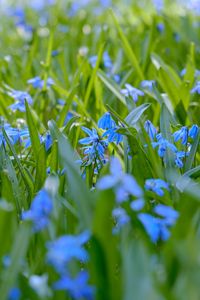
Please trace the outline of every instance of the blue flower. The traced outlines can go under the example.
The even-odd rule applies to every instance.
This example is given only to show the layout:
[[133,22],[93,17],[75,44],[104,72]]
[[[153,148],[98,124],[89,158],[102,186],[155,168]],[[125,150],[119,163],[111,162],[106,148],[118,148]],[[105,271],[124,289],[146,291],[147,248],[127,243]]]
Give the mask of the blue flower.
[[49,132],[47,132],[45,136],[41,136],[40,139],[41,142],[45,144],[45,148],[47,152],[48,151],[52,145],[52,138]]
[[168,149],[170,149],[173,153],[177,152],[177,150],[176,146],[171,143],[167,140],[162,137],[162,134],[157,134],[156,136],[157,142],[152,142],[153,149],[154,148],[158,147],[158,155],[163,158],[164,157],[167,150]]
[[184,151],[177,151],[176,153],[175,162],[176,166],[180,168],[182,168],[184,164],[183,163],[182,159],[189,155],[189,153]]
[[7,124],[7,123],[2,126],[0,126],[0,147],[3,143],[5,146],[6,142],[6,141],[3,135],[3,133],[1,129],[4,128],[5,131],[11,143],[12,144],[14,145],[15,144],[19,141],[20,137],[20,133],[19,129],[14,128],[9,125],[11,124]]
[[196,84],[191,91],[192,95],[194,93],[200,94],[200,81],[197,81]]
[[94,129],[91,130],[85,127],[82,127],[82,130],[88,134],[88,137],[80,139],[79,142],[80,144],[85,145],[89,145],[84,147],[83,146],[84,152],[84,154],[88,156],[89,163],[100,159],[104,160],[104,155],[105,149],[106,149],[108,144],[107,140],[102,140],[97,133],[96,129],[92,128]]
[[53,288],[56,290],[64,290],[68,292],[73,299],[85,299],[90,300],[94,299],[94,294],[95,290],[93,286],[89,285],[88,284],[89,275],[86,271],[82,271],[78,273],[78,274],[75,278],[71,278],[71,277],[67,275],[63,275],[58,281],[54,283]]
[[182,140],[182,144],[185,145],[187,144],[188,138],[188,128],[185,126],[183,126],[180,130],[176,131],[173,135],[175,143],[176,142],[181,139]]
[[[32,78],[27,81],[27,83],[32,85],[34,89],[38,88],[42,89],[44,85],[44,80],[43,80],[38,76],[33,78]],[[47,87],[49,87],[54,84],[54,80],[53,79],[49,77],[46,82]]]
[[198,133],[199,129],[199,127],[195,124],[190,128],[189,132],[188,136],[189,134],[189,138],[190,137],[193,139],[195,139]]
[[105,68],[109,68],[108,69],[112,68],[113,64],[111,59],[107,51],[106,50],[103,54],[103,60]]
[[25,112],[25,100],[31,105],[33,101],[32,102],[32,97],[26,92],[14,90],[10,91],[12,92],[8,92],[8,95],[15,99],[16,103],[13,104],[8,107],[13,111],[18,110],[22,112]]
[[180,75],[182,78],[186,73],[186,68],[185,68],[181,70]]
[[134,87],[127,83],[126,85],[125,83],[125,87],[127,88],[121,90],[121,92],[124,96],[125,94],[125,97],[131,97],[135,103],[136,102],[138,101],[138,97],[140,96],[144,96],[144,92]]
[[170,226],[174,225],[174,224],[179,216],[179,213],[171,207],[169,206],[167,206],[163,204],[159,204],[155,206],[154,211],[156,214],[164,218],[165,218],[165,223]]
[[77,236],[71,235],[66,235],[62,236],[56,240],[51,242],[48,242],[47,245],[48,252],[47,255],[47,262],[54,267],[56,271],[60,274],[65,274],[67,270],[68,264],[68,263],[74,259],[84,262],[88,262],[88,254],[86,250],[84,249],[83,245],[88,242],[88,241],[90,237],[90,232],[86,231]]
[[131,202],[130,206],[133,211],[139,211],[144,207],[145,203],[145,202],[143,198],[138,198],[140,199],[137,199]]
[[42,89],[43,85],[43,82],[39,76],[32,78],[27,81],[28,84],[32,85],[35,89],[38,88]]
[[152,121],[147,120],[144,125],[144,127],[151,140],[153,141],[157,133],[157,129],[155,127],[151,122]]
[[147,179],[145,182],[145,189],[151,191],[155,192],[157,195],[161,196],[165,195],[164,194],[163,188],[169,190],[169,184],[163,180],[161,179]]
[[147,88],[151,90],[152,90],[154,85],[155,85],[155,80],[143,80],[141,83],[141,87],[143,88]]
[[98,123],[98,127],[103,129],[105,130],[109,129],[114,128],[116,127],[116,123],[115,122],[112,118],[109,112],[107,112],[99,119]]
[[173,226],[179,216],[179,213],[171,207],[161,204],[157,204],[159,205],[156,205],[153,211],[153,212],[159,216],[159,218],[151,215],[147,213],[139,213],[138,216],[139,220],[140,220],[151,239],[154,243],[158,241],[160,239],[164,241],[166,241],[170,236],[170,234],[169,227]]
[[116,142],[118,145],[121,141],[122,143],[123,137],[119,132],[118,134],[117,130],[121,128],[117,126],[116,126],[115,128],[111,128],[107,130],[107,131],[103,133],[102,137],[108,137],[108,141],[109,143],[112,142]]
[[164,5],[163,0],[153,0],[153,3],[157,11],[159,12],[163,9]]
[[20,299],[22,295],[20,289],[18,287],[14,287],[10,289],[8,295],[8,300],[20,300]]
[[162,23],[158,23],[156,26],[157,30],[161,33],[164,31],[165,27],[166,26]]
[[36,196],[33,200],[31,204],[31,206],[29,210],[22,213],[22,220],[31,220],[33,223],[33,230],[34,232],[38,232],[45,228],[49,223],[49,217],[53,209],[53,205],[52,200],[46,190],[42,189]]
[[139,185],[137,183],[135,179],[129,174],[124,173],[122,169],[121,165],[119,161],[116,157],[112,157],[114,158],[111,158],[110,167],[110,175],[105,175],[104,177],[100,178],[98,182],[97,183],[97,188],[101,190],[105,190],[107,189],[114,188],[116,196],[116,200],[119,204],[120,203],[127,200],[129,196],[130,195],[134,196],[138,198],[142,198],[143,196],[143,192]]
[[164,241],[166,241],[170,236],[170,232],[165,223],[162,219],[157,218],[147,213],[139,213],[138,215],[138,219],[140,220],[153,243],[155,243],[160,239]]
[[98,140],[100,139],[97,133],[96,129],[92,128],[94,129],[91,130],[85,127],[82,127],[82,130],[89,135],[88,136],[88,137],[80,139],[79,142],[79,143],[84,145],[89,144],[95,143],[100,141]]

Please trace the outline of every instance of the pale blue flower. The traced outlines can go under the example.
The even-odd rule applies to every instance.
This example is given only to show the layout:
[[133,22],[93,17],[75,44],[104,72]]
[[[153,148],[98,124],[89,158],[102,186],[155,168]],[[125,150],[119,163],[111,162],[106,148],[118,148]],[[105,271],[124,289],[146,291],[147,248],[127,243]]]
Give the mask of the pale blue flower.
[[47,262],[54,267],[57,272],[61,274],[66,274],[66,272],[69,262],[73,260],[74,259],[84,262],[88,261],[88,255],[87,251],[83,247],[85,243],[87,243],[90,237],[90,234],[87,230],[79,235],[75,236],[76,235],[66,235],[62,236],[55,240],[47,243],[47,247],[48,251],[47,256]]
[[121,165],[119,161],[116,157],[112,157],[114,158],[111,158],[110,167],[110,175],[106,175],[99,179],[96,186],[98,189],[103,190],[114,188],[116,196],[116,200],[119,204],[120,203],[127,200],[129,196],[130,195],[134,196],[138,198],[142,198],[143,194],[143,192],[139,185],[137,183],[135,179],[129,174],[124,173],[122,169]]
[[155,192],[157,195],[162,196],[164,195],[164,193],[163,189],[169,190],[169,184],[163,180],[161,179],[147,179],[145,182],[145,189],[151,191]]
[[22,213],[22,220],[31,220],[33,223],[33,228],[34,232],[38,232],[42,230],[49,225],[49,218],[51,213],[53,209],[53,203],[51,198],[45,189],[42,189],[36,196],[33,200],[31,204],[31,206],[29,210]]
[[94,294],[95,290],[94,287],[88,284],[89,274],[85,271],[80,271],[77,276],[73,278],[67,275],[62,275],[62,276],[58,281],[54,283],[53,288],[56,290],[63,290],[67,291],[74,300],[81,300],[83,299],[90,300],[94,299]]
[[136,102],[138,101],[138,97],[140,96],[144,96],[144,92],[134,87],[127,83],[125,85],[126,88],[121,90],[121,93],[126,97],[131,97],[135,103]]

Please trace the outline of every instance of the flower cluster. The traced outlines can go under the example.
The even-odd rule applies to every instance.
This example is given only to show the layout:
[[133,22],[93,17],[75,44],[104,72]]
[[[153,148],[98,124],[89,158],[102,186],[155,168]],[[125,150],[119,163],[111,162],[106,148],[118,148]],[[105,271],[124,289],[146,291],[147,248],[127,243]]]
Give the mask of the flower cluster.
[[[113,229],[113,233],[118,233],[120,229],[130,222],[131,218],[128,214],[125,208],[120,205],[129,200],[131,200],[130,205],[131,210],[138,213],[137,217],[143,225],[146,231],[150,237],[153,242],[157,242],[159,239],[164,240],[168,239],[170,235],[169,227],[173,225],[178,217],[178,213],[172,208],[168,206],[159,204],[155,206],[151,214],[141,211],[145,206],[144,193],[140,186],[137,183],[133,176],[129,174],[123,172],[121,165],[119,161],[116,157],[113,157],[110,162],[110,174],[106,175],[99,179],[96,185],[97,189],[101,190],[112,189],[114,190],[117,204],[117,207],[112,210],[112,215],[115,220],[115,228]],[[161,179],[147,179],[145,183],[145,189],[150,190],[156,194],[161,197],[164,195],[163,189],[169,190],[169,184]],[[132,199],[130,199],[134,196],[134,200]],[[153,215],[155,214],[159,216],[159,217]]]
[[164,138],[163,137],[161,133],[157,133],[157,130],[151,122],[151,121],[147,120],[144,125],[144,127],[152,142],[152,143],[153,148],[158,148],[158,154],[164,161],[165,163],[165,155],[167,150],[171,151],[174,155],[174,161],[176,166],[180,168],[182,168],[184,164],[183,159],[187,157],[189,155],[191,146],[189,139],[194,140],[197,136],[199,131],[199,127],[195,124],[190,128],[186,126],[184,126],[180,129],[172,134],[172,138],[171,139],[176,143],[180,141],[181,141],[182,146],[183,144],[182,149],[179,150],[176,145]]
[[118,144],[122,141],[122,137],[123,138],[121,134],[117,132],[119,128],[120,128],[112,118],[109,112],[107,112],[99,119],[98,124],[99,128],[104,130],[104,132],[101,137],[94,128],[91,130],[85,127],[82,127],[82,130],[89,136],[79,140],[80,145],[81,144],[85,146],[81,148],[85,151],[84,152],[86,164],[83,165],[89,165],[94,162],[97,166],[102,165],[106,162],[105,153],[109,143],[114,142]]
[[22,213],[22,220],[29,220],[33,222],[33,230],[34,232],[38,232],[42,230],[48,226],[49,222],[49,218],[51,213],[53,209],[53,203],[51,198],[45,189],[42,189],[36,196],[33,200],[31,204],[31,206],[29,210]]

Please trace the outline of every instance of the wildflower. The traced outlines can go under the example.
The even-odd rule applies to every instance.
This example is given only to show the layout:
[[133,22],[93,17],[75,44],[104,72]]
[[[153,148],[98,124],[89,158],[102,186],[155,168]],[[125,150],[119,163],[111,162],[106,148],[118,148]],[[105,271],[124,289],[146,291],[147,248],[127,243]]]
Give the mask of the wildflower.
[[177,150],[176,146],[171,143],[167,140],[162,137],[162,134],[157,134],[156,136],[157,142],[152,142],[153,149],[154,147],[155,149],[158,145],[158,155],[163,158],[164,157],[167,150],[168,149],[175,153],[176,151],[177,153]]
[[153,243],[155,243],[160,239],[164,241],[165,241],[170,237],[170,233],[168,228],[163,220],[155,217],[147,213],[139,213],[138,215],[138,219],[140,220],[144,227],[147,233],[150,237]]
[[[33,78],[32,78],[27,81],[27,83],[32,85],[34,87],[32,88],[38,89],[36,88],[42,89],[44,85],[44,80],[43,80],[38,76]],[[46,82],[46,86],[49,87],[54,84],[54,80],[53,79],[49,77],[50,78],[47,78]]]
[[166,26],[162,23],[158,23],[156,26],[157,30],[161,33],[164,31],[165,27]]
[[182,159],[189,155],[189,153],[184,151],[177,151],[175,155],[176,155],[175,159],[175,163],[177,167],[181,168],[183,167],[183,163]]
[[161,179],[147,179],[145,182],[145,189],[151,191],[155,192],[157,195],[162,196],[164,195],[164,191],[162,190],[163,188],[169,190],[169,184],[163,180]]
[[11,125],[7,123],[2,126],[0,126],[0,147],[3,143],[5,146],[6,142],[6,141],[4,137],[3,133],[1,129],[4,128],[5,131],[8,137],[10,142],[14,145],[15,144],[19,141],[20,135],[20,134],[19,130],[10,126]]
[[157,130],[151,122],[152,121],[147,120],[144,125],[144,127],[149,136],[151,140],[155,140],[154,139],[157,133]]
[[66,290],[70,295],[73,299],[85,299],[90,300],[94,299],[94,291],[95,291],[93,286],[89,285],[88,284],[89,275],[88,274],[86,271],[82,271],[78,273],[78,275],[74,278],[72,278],[68,275],[63,275],[58,281],[54,283],[53,288],[56,290]]
[[131,97],[135,103],[136,102],[138,101],[138,97],[140,96],[144,96],[144,92],[134,87],[127,83],[126,85],[125,83],[125,87],[127,88],[121,90],[121,92],[124,96],[125,94],[125,97]]
[[111,159],[110,166],[110,175],[107,175],[101,178],[97,183],[97,188],[101,190],[105,190],[107,189],[114,188],[116,196],[116,201],[120,203],[121,202],[126,201],[129,195],[136,196],[134,197],[140,198],[143,196],[143,192],[133,177],[129,174],[124,173],[122,169],[121,165],[118,159],[114,157]]
[[166,153],[167,149],[169,149],[173,152],[176,152],[177,150],[177,148],[171,143],[165,139],[161,138],[158,142],[153,142],[152,144],[153,148],[157,147],[158,145],[158,154],[160,157],[164,157],[165,153]]
[[151,90],[152,90],[154,85],[155,85],[155,80],[143,80],[141,83],[141,87],[143,88],[147,88]]
[[165,218],[166,225],[167,223],[169,226],[174,225],[174,224],[177,219],[179,215],[179,214],[176,210],[175,211],[172,207],[161,204],[159,204],[155,206],[154,211],[156,214],[164,218]]
[[103,60],[105,68],[109,68],[108,69],[112,68],[113,64],[111,59],[107,51],[106,50],[103,54]]
[[8,295],[8,300],[20,300],[21,298],[21,291],[18,287],[14,287],[10,289]]
[[158,241],[160,239],[164,241],[168,239],[170,235],[169,227],[173,226],[179,216],[179,213],[171,207],[161,204],[157,204],[159,205],[156,205],[153,211],[153,212],[159,216],[160,217],[156,217],[146,213],[139,213],[138,216],[139,220],[140,220],[151,239],[154,243]]
[[106,137],[108,137],[108,141],[109,143],[112,142],[116,142],[118,145],[121,141],[122,143],[123,136],[119,133],[116,131],[121,127],[116,126],[115,128],[111,128],[107,130],[107,131],[103,133],[102,137],[108,136]]
[[189,137],[191,137],[193,139],[195,139],[198,133],[199,129],[199,128],[196,124],[192,126],[189,131],[189,135],[188,133]]
[[68,263],[74,259],[84,262],[88,261],[88,254],[86,250],[84,249],[83,245],[88,242],[88,241],[90,237],[90,232],[86,231],[77,236],[71,235],[66,235],[62,236],[56,240],[51,242],[48,242],[47,245],[48,252],[47,255],[47,262],[54,267],[56,271],[60,274],[65,274]]
[[196,84],[191,91],[192,95],[194,93],[200,94],[200,81],[197,81]]
[[98,159],[104,159],[104,154],[105,150],[107,147],[108,142],[105,140],[100,139],[99,135],[97,133],[96,129],[92,128],[94,129],[91,130],[85,127],[82,127],[82,130],[88,134],[88,137],[83,138],[79,140],[79,143],[85,145],[89,145],[84,147],[83,146],[84,152],[84,154],[88,156],[90,162]]
[[131,202],[130,206],[133,211],[139,211],[143,208],[145,203],[143,198],[138,198],[140,199],[137,199]]
[[45,228],[48,225],[49,221],[49,217],[53,209],[53,204],[51,199],[49,195],[45,189],[42,189],[36,196],[33,200],[31,204],[31,206],[29,210],[22,213],[22,220],[31,220],[33,223],[33,228],[34,232],[38,232]]
[[99,119],[98,123],[98,127],[104,129],[104,130],[114,128],[116,127],[115,121],[112,118],[109,112],[107,112]]
[[182,144],[185,145],[187,144],[188,138],[188,128],[185,126],[183,126],[180,130],[176,131],[173,135],[175,143],[176,142],[181,139],[182,140]]
[[52,138],[49,132],[47,132],[45,136],[40,137],[40,141],[45,144],[45,148],[47,152],[48,151],[52,145]]
[[15,99],[16,102],[8,107],[14,111],[19,110],[17,111],[25,112],[25,101],[26,99],[27,103],[31,105],[33,101],[32,102],[32,97],[26,92],[14,90],[13,90],[9,92],[8,91],[8,95]]
[[163,0],[153,0],[153,3],[157,11],[160,12],[163,8],[164,5]]

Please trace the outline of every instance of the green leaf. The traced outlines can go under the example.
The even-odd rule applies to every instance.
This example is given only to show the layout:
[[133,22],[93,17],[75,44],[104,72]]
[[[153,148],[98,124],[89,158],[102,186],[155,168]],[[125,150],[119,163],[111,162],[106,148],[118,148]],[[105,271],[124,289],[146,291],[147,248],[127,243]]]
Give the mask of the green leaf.
[[123,300],[133,300],[131,299],[137,300],[146,299],[151,300],[162,299],[156,289],[155,285],[153,281],[153,273],[151,267],[151,256],[148,254],[144,244],[136,240],[132,240],[128,235],[121,245],[122,249],[123,270],[122,268],[123,276],[123,288],[124,286],[123,295]]
[[110,12],[113,19],[114,23],[119,35],[120,39],[122,43],[122,46],[126,55],[127,55],[128,61],[129,59],[133,67],[136,71],[140,80],[142,80],[144,79],[144,75],[142,70],[140,66],[137,58],[127,38],[123,32],[121,28],[115,15],[111,9]]
[[72,148],[67,139],[58,129],[54,121],[49,121],[49,128],[51,133],[54,140],[57,140],[58,144],[58,149],[60,161],[61,166],[65,168],[67,178],[69,186],[69,190],[72,197],[78,208],[80,225],[81,223],[84,228],[91,228],[92,212],[92,206],[94,205],[93,200],[91,194],[88,189],[81,177],[77,166],[75,163],[76,158]]
[[186,159],[185,167],[185,171],[186,171],[190,170],[193,164],[197,150],[198,150],[200,138],[200,131],[198,128],[198,133],[192,145],[189,155]]
[[36,126],[34,123],[34,122],[31,111],[30,110],[29,106],[27,102],[25,102],[26,110],[26,115],[28,127],[30,135],[31,143],[33,151],[35,158],[36,161],[38,157],[38,152],[40,148],[40,141]]
[[101,70],[99,69],[97,73],[97,74],[100,79],[105,85],[116,97],[118,99],[125,105],[126,105],[126,102],[124,96],[121,94],[119,86],[110,78],[107,77],[105,73]]
[[36,162],[36,169],[35,186],[35,192],[36,192],[41,189],[45,181],[46,177],[46,154],[45,145],[43,144],[41,144],[38,153],[38,158]]
[[22,224],[18,229],[16,232],[10,256],[11,260],[11,262],[9,266],[5,269],[4,270],[1,275],[2,275],[1,279],[2,279],[0,287],[1,300],[7,300],[8,298],[8,294],[11,288],[13,288],[16,284],[16,280],[18,275],[22,268],[22,263],[25,258],[29,244],[30,239],[31,235],[31,229],[30,224]]
[[130,126],[133,125],[138,122],[143,113],[145,112],[148,107],[149,109],[150,104],[146,103],[147,104],[143,104],[133,109],[125,119],[125,120]]

